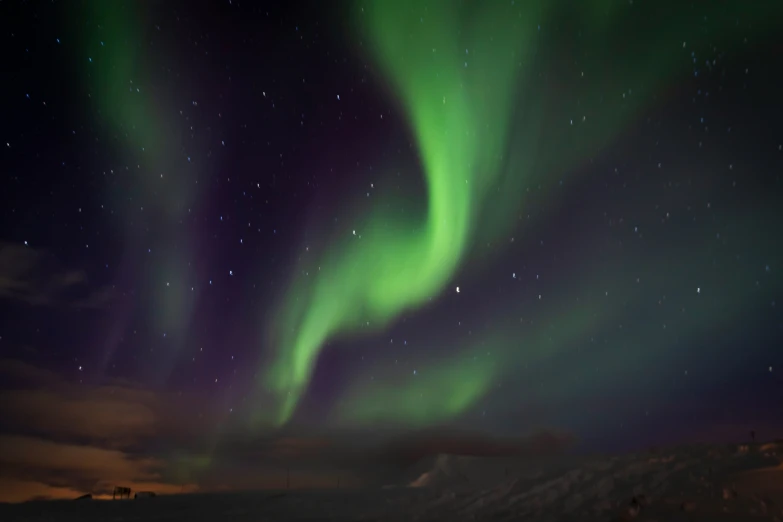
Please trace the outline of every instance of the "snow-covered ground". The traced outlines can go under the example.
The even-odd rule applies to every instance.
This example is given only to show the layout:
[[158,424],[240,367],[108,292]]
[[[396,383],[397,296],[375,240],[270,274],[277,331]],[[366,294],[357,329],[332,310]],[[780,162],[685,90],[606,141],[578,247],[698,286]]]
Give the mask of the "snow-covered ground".
[[120,501],[37,502],[0,506],[0,521],[208,521],[450,521],[601,521],[624,520],[653,521],[783,521],[783,442],[762,444],[713,447],[699,446],[610,457],[589,457],[535,461],[516,459],[466,457],[447,455],[438,456],[428,471],[420,473],[408,485],[375,489],[195,494]]

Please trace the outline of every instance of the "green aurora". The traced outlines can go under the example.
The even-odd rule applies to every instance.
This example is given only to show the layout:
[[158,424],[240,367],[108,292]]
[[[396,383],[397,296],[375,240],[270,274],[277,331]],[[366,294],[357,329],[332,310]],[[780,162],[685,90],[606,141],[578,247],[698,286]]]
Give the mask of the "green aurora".
[[[758,292],[748,291],[750,281],[740,279],[720,283],[710,278],[709,271],[694,269],[699,266],[707,266],[715,246],[696,228],[692,243],[679,259],[688,256],[692,261],[671,266],[672,250],[654,259],[644,255],[629,267],[603,265],[606,258],[624,258],[620,245],[600,254],[579,251],[586,271],[563,276],[560,288],[531,307],[528,302],[504,314],[507,318],[493,320],[491,332],[470,343],[458,344],[450,360],[443,361],[443,355],[417,357],[417,376],[404,376],[384,359],[364,371],[374,379],[360,378],[350,383],[332,412],[339,423],[350,426],[383,425],[421,427],[450,420],[474,405],[503,382],[513,381],[521,374],[543,386],[534,401],[566,401],[575,394],[594,393],[597,388],[616,390],[644,379],[642,375],[625,373],[626,368],[638,366],[652,375],[653,369],[672,364],[684,355],[680,350],[688,345],[691,354],[705,336],[731,334],[740,322],[748,324],[758,312]],[[672,312],[665,324],[648,322],[648,307],[660,306],[647,292],[650,287],[671,288],[670,281],[681,283],[681,288],[667,298],[674,302],[691,303],[694,297],[700,297],[698,306],[685,306]],[[768,238],[754,237],[734,241],[741,251],[773,251],[775,246]],[[592,371],[567,361],[581,347],[591,351]],[[698,295],[692,281],[708,282],[709,294]],[[769,288],[761,291],[767,304],[779,289]],[[531,318],[522,330],[516,320],[519,316]],[[599,348],[589,341],[595,336],[608,347]],[[526,404],[527,397],[515,397],[514,407]],[[665,394],[657,388],[651,396],[665,401]],[[754,219],[758,216],[736,215],[736,222]],[[535,372],[550,367],[543,382]],[[717,364],[713,353],[706,365]],[[645,279],[645,285],[636,284],[637,278]],[[423,354],[436,346],[424,346]],[[665,273],[661,273],[661,266],[669,266]]]
[[[515,230],[523,187],[539,184],[546,199],[555,183],[615,139],[664,86],[693,72],[691,50],[717,45],[731,33],[736,20],[751,16],[757,30],[769,28],[770,13],[731,2],[676,17],[667,10],[605,0],[579,2],[418,2],[410,1],[368,2],[355,6],[353,16],[359,41],[382,72],[405,113],[421,157],[421,168],[427,184],[427,208],[423,223],[378,210],[363,217],[354,231],[340,228],[324,254],[295,270],[285,299],[271,323],[271,343],[277,348],[273,364],[264,373],[263,383],[280,401],[275,423],[286,424],[306,390],[320,351],[332,339],[382,331],[402,314],[441,294],[468,260],[476,243],[496,240]],[[338,408],[339,417],[356,422],[391,420],[418,425],[449,419],[471,407],[486,393],[505,369],[535,358],[546,338],[547,353],[556,353],[617,313],[609,306],[599,311],[563,304],[561,310],[551,312],[560,326],[553,339],[551,330],[532,332],[523,349],[512,349],[503,332],[464,348],[451,362],[434,364],[425,385],[422,380],[401,382],[390,378],[373,383],[350,386]],[[478,346],[492,348],[495,358],[476,364],[472,355]],[[698,23],[705,27],[702,42],[686,42]],[[629,39],[628,26],[639,28]],[[622,289],[619,277],[612,284]]]
[[[272,421],[280,426],[290,420],[307,388],[319,355],[330,340],[382,332],[405,312],[417,309],[454,287],[461,270],[480,270],[489,260],[477,254],[479,246],[525,235],[518,216],[526,211],[521,193],[535,185],[542,205],[556,207],[558,181],[573,176],[581,164],[612,143],[665,88],[695,72],[691,52],[703,55],[749,30],[755,39],[773,29],[783,7],[730,1],[689,11],[655,4],[593,0],[575,3],[560,1],[475,2],[383,0],[354,5],[349,16],[357,44],[389,86],[388,95],[404,113],[421,159],[420,168],[428,189],[424,218],[399,215],[399,205],[378,205],[364,216],[349,212],[327,246],[314,250],[293,272],[286,294],[264,329],[275,351],[271,366],[261,372],[260,383],[279,400]],[[198,162],[183,168],[184,144],[174,137],[177,126],[162,109],[167,96],[149,91],[153,68],[143,49],[131,46],[130,31],[144,27],[132,4],[94,1],[75,37],[82,42],[78,59],[87,87],[81,94],[90,98],[109,132],[127,139],[132,160],[166,176],[134,176],[132,185],[114,184],[113,201],[139,225],[128,233],[132,238],[145,221],[128,201],[150,201],[146,219],[164,218],[157,243],[171,267],[155,275],[154,288],[172,286],[159,293],[149,312],[160,328],[173,333],[187,329],[193,297],[176,267],[183,265],[179,222],[197,197]],[[379,368],[374,382],[350,382],[335,409],[335,417],[349,423],[392,421],[414,426],[448,420],[476,405],[502,377],[523,364],[554,357],[608,322],[633,313],[640,300],[627,285],[637,275],[623,270],[601,275],[610,295],[623,297],[598,309],[577,301],[573,296],[595,293],[597,274],[574,274],[572,289],[547,298],[544,319],[528,330],[525,339],[510,341],[519,325],[499,324],[496,332],[461,345],[451,360],[425,361],[419,369],[428,379],[402,380]],[[710,305],[728,324],[743,317],[721,299]],[[695,243],[676,257],[684,259],[706,247]],[[634,353],[651,355],[655,350],[640,345]],[[706,310],[697,326],[709,329]],[[639,272],[653,274],[653,261],[644,260],[648,267]],[[628,333],[616,342],[639,342]],[[691,265],[676,276],[687,281]],[[475,359],[489,350],[493,357]]]
[[[132,2],[90,1],[80,9],[67,10],[67,16],[73,19],[73,41],[79,42],[78,66],[85,80],[78,84],[78,95],[86,98],[100,117],[97,123],[106,127],[108,146],[117,148],[117,152],[132,168],[118,166],[113,170],[108,197],[113,205],[127,220],[126,234],[130,251],[144,252],[149,248],[161,256],[165,267],[155,271],[150,282],[156,296],[148,304],[149,317],[158,328],[170,334],[183,333],[189,326],[194,299],[185,273],[176,267],[186,265],[192,238],[182,234],[182,223],[199,196],[199,167],[197,163],[197,146],[183,140],[169,107],[171,98],[161,89],[149,51],[136,43],[136,34],[148,28],[141,7]],[[177,352],[172,351],[171,360],[161,367],[159,379],[166,380]],[[152,234],[143,233],[145,228],[154,229]],[[189,154],[193,154],[195,162],[191,163]],[[112,352],[107,350],[107,360]]]

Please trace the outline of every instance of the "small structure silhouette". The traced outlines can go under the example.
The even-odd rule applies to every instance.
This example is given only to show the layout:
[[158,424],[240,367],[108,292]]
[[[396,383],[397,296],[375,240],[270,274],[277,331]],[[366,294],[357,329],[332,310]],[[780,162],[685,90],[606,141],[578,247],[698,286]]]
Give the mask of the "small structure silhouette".
[[73,499],[79,501],[82,500],[92,500],[92,494],[88,493],[78,497],[75,499]]
[[139,491],[141,492],[137,492],[134,496],[135,499],[144,498],[151,498],[156,496],[155,492],[149,491]]
[[755,430],[751,430],[750,433],[751,441],[754,442],[755,442],[755,434],[756,436]]
[[640,501],[635,497],[633,497],[628,507],[627,511],[629,518],[634,518],[638,516],[641,510],[642,505]]
[[112,498],[114,499],[118,498],[122,499],[123,497],[130,498],[131,488],[119,486],[115,486],[114,489]]

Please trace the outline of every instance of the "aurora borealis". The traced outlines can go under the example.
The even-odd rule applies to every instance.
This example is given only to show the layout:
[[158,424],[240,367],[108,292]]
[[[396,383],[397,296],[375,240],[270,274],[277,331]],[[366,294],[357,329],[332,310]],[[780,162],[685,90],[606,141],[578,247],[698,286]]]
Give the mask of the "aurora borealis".
[[[339,227],[328,254],[294,273],[316,273],[310,281],[293,283],[282,316],[275,315],[270,329],[281,331],[273,340],[280,350],[267,380],[283,401],[279,421],[288,421],[307,385],[322,346],[331,338],[369,330],[381,331],[403,313],[442,293],[462,264],[470,262],[469,249],[490,234],[508,234],[515,212],[520,210],[518,193],[533,181],[567,171],[631,122],[647,93],[675,78],[682,69],[682,58],[672,51],[650,62],[624,62],[623,55],[642,57],[657,47],[673,47],[687,20],[652,20],[659,33],[639,41],[626,41],[622,52],[608,45],[623,24],[620,4],[587,1],[573,16],[587,18],[586,32],[598,28],[594,37],[587,36],[581,66],[593,74],[615,56],[626,83],[637,87],[636,101],[624,101],[633,91],[622,92],[623,103],[607,101],[600,114],[576,119],[590,129],[581,136],[556,136],[549,142],[571,150],[554,158],[540,138],[548,113],[523,106],[530,96],[539,104],[551,103],[532,76],[538,71],[541,24],[557,23],[563,14],[553,2],[459,4],[438,2],[418,9],[416,2],[384,2],[354,6],[356,24],[364,31],[370,56],[376,59],[403,111],[420,154],[427,195],[423,219],[400,219],[398,212],[387,212],[383,206],[361,219],[360,236],[346,237],[345,227]],[[429,383],[395,384],[375,397],[372,389],[361,389],[357,416],[362,419],[370,409],[383,420],[385,407],[398,421],[449,418],[472,406],[497,378],[499,362],[468,363],[446,362]],[[591,113],[600,105],[611,76],[594,85],[580,86],[569,104],[585,105]],[[604,310],[565,311],[566,323],[576,325],[572,336],[565,336],[564,344],[573,344]],[[718,28],[722,28],[737,12],[718,12]],[[506,360],[505,341],[499,340],[496,355]]]
[[0,253],[1,345],[7,365],[2,434],[10,448],[49,443],[40,455],[100,450],[113,470],[23,473],[24,463],[0,451],[1,479],[24,480],[22,490],[67,497],[117,473],[174,489],[270,487],[294,465],[310,485],[331,484],[336,463],[324,446],[359,447],[419,429],[469,429],[497,436],[521,435],[543,428],[567,432],[589,448],[632,447],[647,444],[780,428],[780,343],[782,134],[774,23],[783,7],[730,0],[702,5],[641,1],[379,1],[280,6],[230,2],[83,2],[69,8],[57,3],[0,8],[0,19],[30,20],[7,34],[15,78],[5,89],[4,157],[6,185]]
[[[367,23],[371,41],[405,107],[422,157],[422,167],[428,188],[425,220],[400,220],[395,213],[384,212],[383,208],[361,221],[359,237],[353,230],[348,242],[337,241],[337,252],[323,260],[313,283],[305,283],[304,297],[296,287],[289,298],[296,302],[280,322],[283,332],[279,341],[280,358],[271,369],[271,386],[286,396],[280,420],[289,420],[296,402],[306,386],[321,346],[332,336],[349,333],[368,325],[381,331],[404,311],[420,306],[426,300],[439,294],[462,262],[476,227],[475,223],[501,173],[501,159],[506,140],[512,92],[517,74],[515,60],[522,54],[522,38],[530,34],[530,28],[516,22],[498,24],[504,13],[491,7],[464,44],[475,53],[483,53],[473,77],[464,74],[457,30],[464,15],[446,4],[435,4],[430,14],[441,22],[434,28],[415,23],[416,5],[408,3],[379,3],[368,7]],[[514,203],[500,199],[499,219],[508,219]],[[491,31],[496,32],[493,41],[482,47]],[[364,7],[356,15],[363,23]],[[432,54],[419,52],[432,47]]]

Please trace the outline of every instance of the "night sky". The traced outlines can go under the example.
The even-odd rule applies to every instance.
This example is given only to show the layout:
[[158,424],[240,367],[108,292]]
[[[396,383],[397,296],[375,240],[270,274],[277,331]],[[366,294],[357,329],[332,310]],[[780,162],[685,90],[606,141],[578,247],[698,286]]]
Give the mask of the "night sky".
[[106,492],[116,483],[164,492],[280,486],[291,467],[298,487],[331,485],[338,470],[349,484],[371,484],[364,454],[404,437],[437,452],[444,433],[479,433],[487,441],[556,432],[587,451],[613,451],[686,441],[718,441],[783,436],[783,123],[781,41],[774,39],[783,4],[771,1],[390,1],[285,3],[238,1],[11,1],[0,2],[5,79],[1,88],[0,368],[0,501]]

